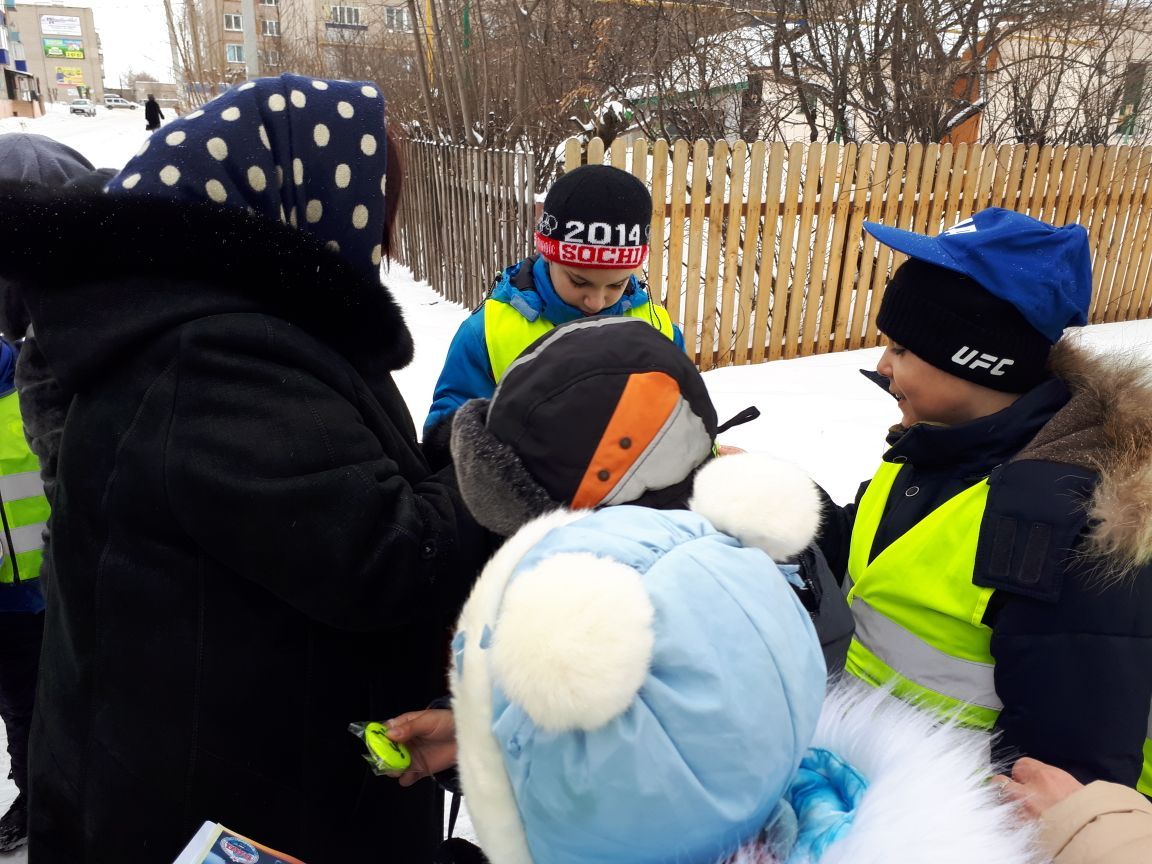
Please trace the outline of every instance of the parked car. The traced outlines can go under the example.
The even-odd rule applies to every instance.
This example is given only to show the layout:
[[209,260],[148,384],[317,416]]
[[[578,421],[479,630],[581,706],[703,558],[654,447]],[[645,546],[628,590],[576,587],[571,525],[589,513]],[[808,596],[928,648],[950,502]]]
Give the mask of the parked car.
[[104,95],[104,101],[105,107],[109,109],[122,108],[127,108],[135,110],[139,107],[137,103],[131,102],[118,96],[112,95]]
[[96,107],[89,99],[76,99],[71,101],[69,106],[70,114],[77,114],[83,116],[96,117]]

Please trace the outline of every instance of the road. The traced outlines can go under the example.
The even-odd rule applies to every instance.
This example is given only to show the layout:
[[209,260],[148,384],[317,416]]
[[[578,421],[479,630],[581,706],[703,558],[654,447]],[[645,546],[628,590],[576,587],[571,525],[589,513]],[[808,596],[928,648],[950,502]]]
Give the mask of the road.
[[97,168],[110,167],[118,170],[137,152],[147,137],[143,110],[118,109],[110,110],[98,105],[96,117],[69,114],[65,104],[48,105],[48,112],[44,117],[33,120],[10,118],[0,120],[0,147],[4,146],[2,134],[12,132],[26,132],[46,135],[70,146],[89,159]]

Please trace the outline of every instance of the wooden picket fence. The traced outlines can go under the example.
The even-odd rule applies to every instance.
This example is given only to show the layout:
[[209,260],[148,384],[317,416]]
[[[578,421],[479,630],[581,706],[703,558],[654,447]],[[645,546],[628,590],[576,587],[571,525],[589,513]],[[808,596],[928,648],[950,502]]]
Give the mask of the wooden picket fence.
[[573,139],[566,144],[566,166],[606,161],[640,176],[655,191],[648,281],[662,291],[668,310],[681,325],[702,369],[873,346],[882,342],[873,319],[891,271],[904,257],[875,242],[861,227],[866,219],[933,234],[990,205],[1013,209],[1056,224],[1078,221],[1088,229],[1094,262],[1093,322],[1128,320],[1152,315],[1152,148],[849,144],[715,143],[617,141],[607,154],[598,139],[584,147]]
[[399,140],[404,171],[404,186],[394,239],[394,258],[411,268],[416,278],[429,282],[442,296],[470,307],[478,304],[500,269],[524,258],[531,246],[534,222],[535,170],[531,153],[480,149],[427,141]]
[[[1093,323],[1152,317],[1152,148],[940,145],[734,143],[617,141],[607,152],[598,138],[585,145],[574,139],[565,144],[566,170],[586,162],[607,162],[634,173],[654,190],[648,282],[686,332],[687,345],[702,369],[874,346],[882,343],[874,319],[890,273],[904,257],[875,242],[862,228],[866,220],[933,234],[988,206],[1007,207],[1059,225],[1077,221],[1088,229],[1094,264]],[[409,161],[401,258],[451,299],[474,305],[498,268],[531,251],[531,188],[528,171],[505,167],[503,177],[516,177],[516,186],[500,190],[483,157],[434,144]]]

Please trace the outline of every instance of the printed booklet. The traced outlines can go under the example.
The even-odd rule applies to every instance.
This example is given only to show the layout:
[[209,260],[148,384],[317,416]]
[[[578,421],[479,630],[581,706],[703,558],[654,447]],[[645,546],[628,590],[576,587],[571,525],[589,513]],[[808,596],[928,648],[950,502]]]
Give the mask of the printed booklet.
[[259,864],[305,864],[297,858],[278,852],[236,833],[217,823],[205,822],[173,864]]

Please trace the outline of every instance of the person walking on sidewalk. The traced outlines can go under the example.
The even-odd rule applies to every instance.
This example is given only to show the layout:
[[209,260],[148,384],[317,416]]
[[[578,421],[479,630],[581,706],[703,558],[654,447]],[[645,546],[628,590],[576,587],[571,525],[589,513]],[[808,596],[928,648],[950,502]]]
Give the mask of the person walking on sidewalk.
[[145,107],[146,130],[153,131],[160,128],[161,122],[165,117],[160,107],[153,94],[148,94]]

